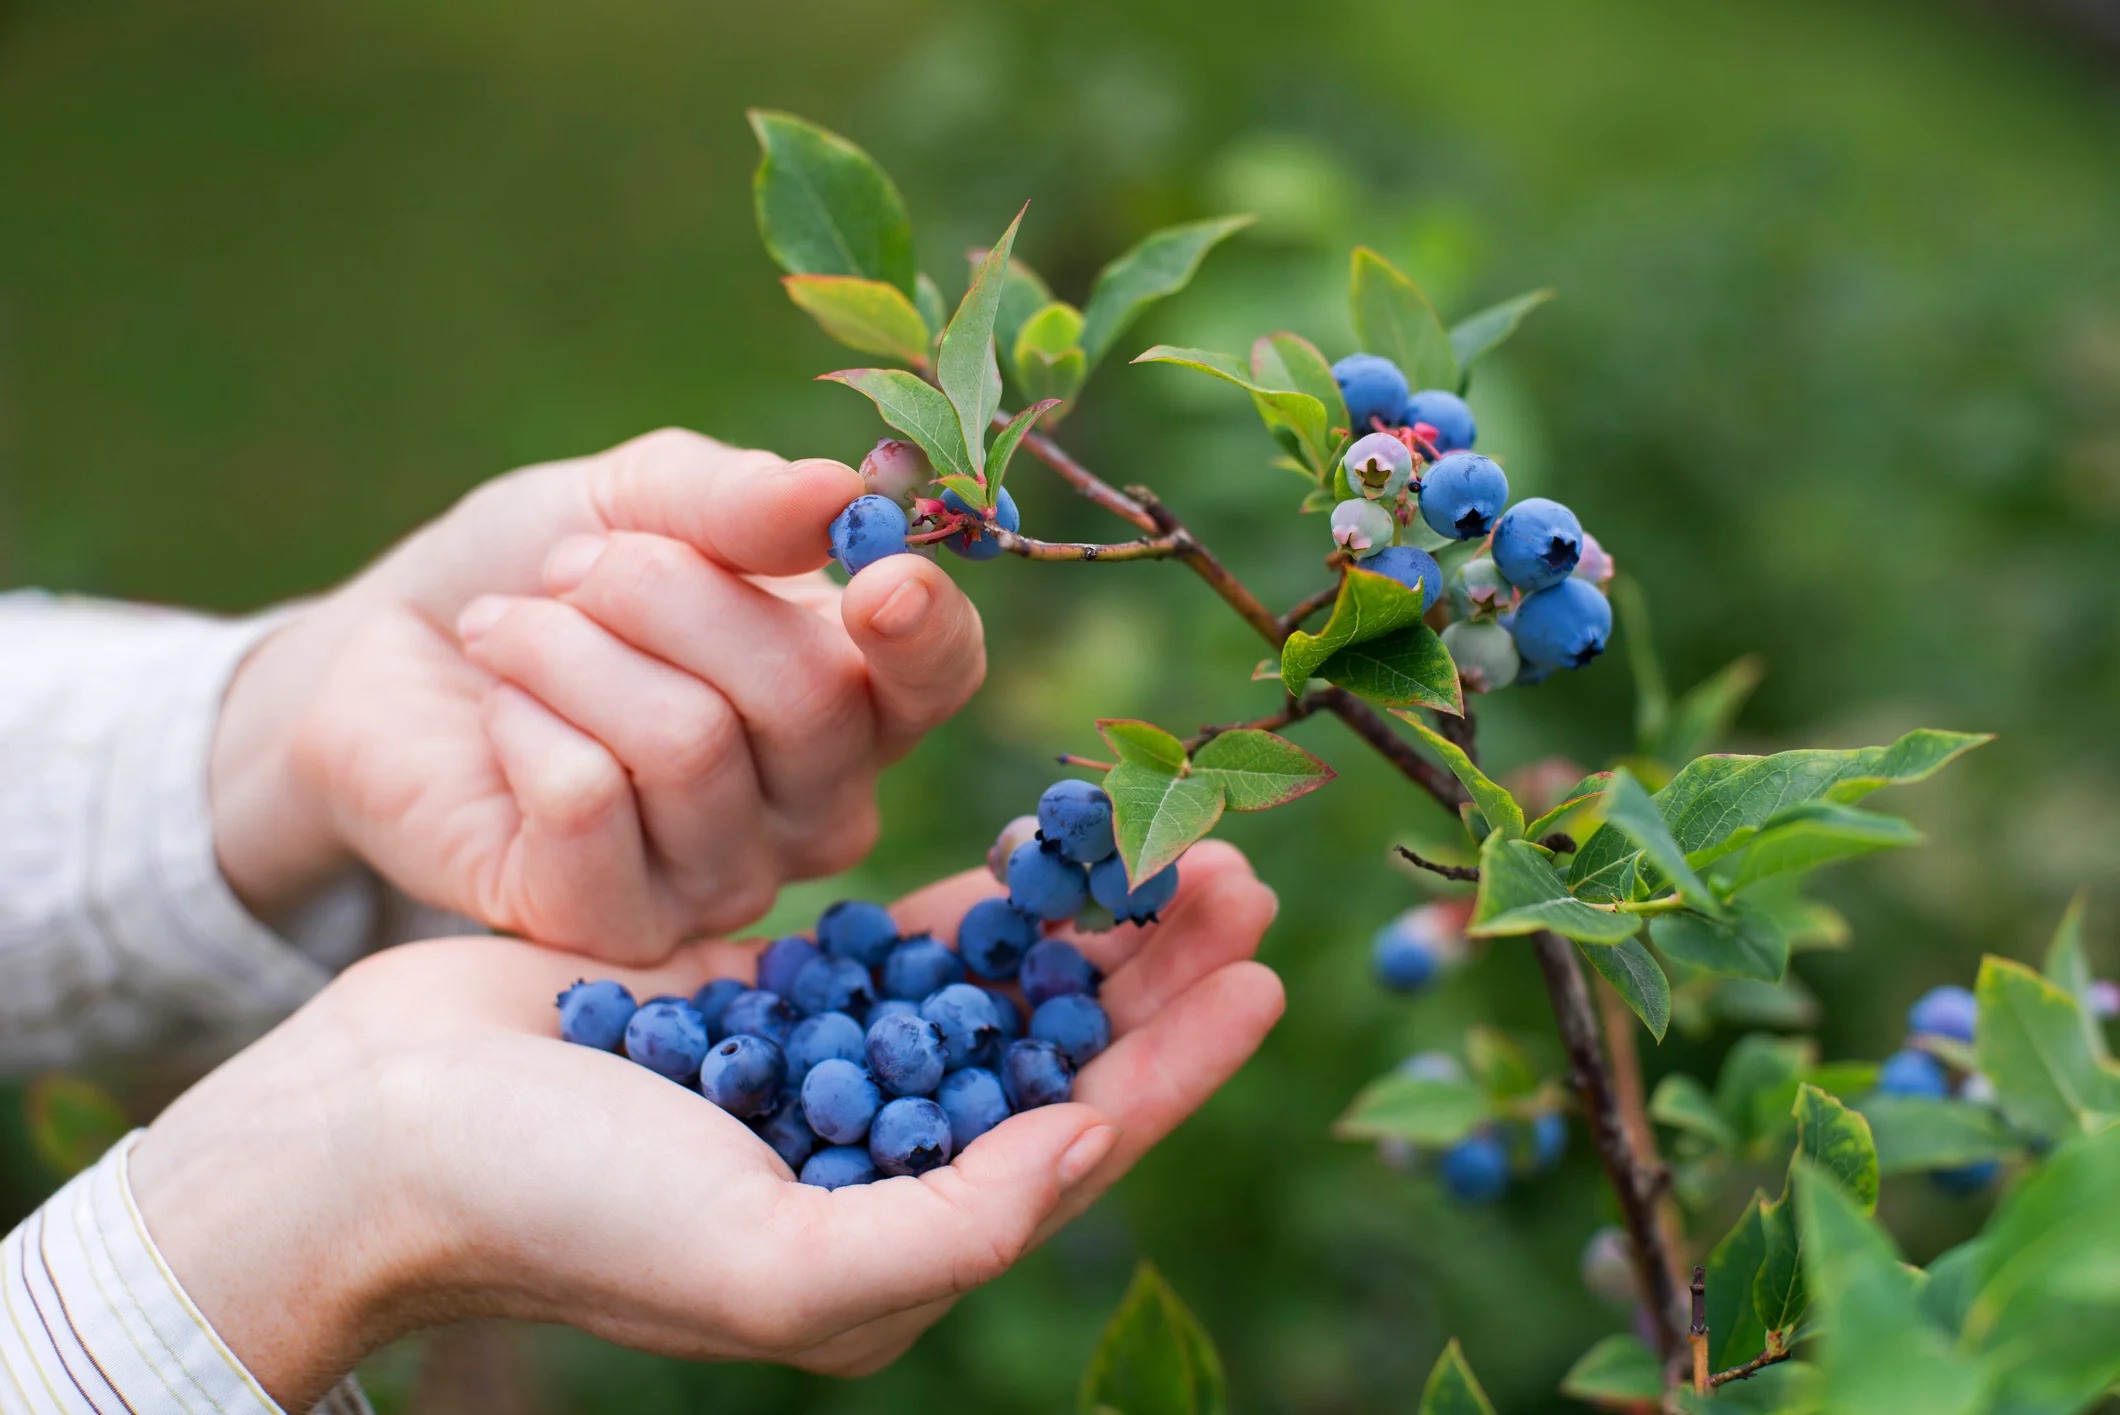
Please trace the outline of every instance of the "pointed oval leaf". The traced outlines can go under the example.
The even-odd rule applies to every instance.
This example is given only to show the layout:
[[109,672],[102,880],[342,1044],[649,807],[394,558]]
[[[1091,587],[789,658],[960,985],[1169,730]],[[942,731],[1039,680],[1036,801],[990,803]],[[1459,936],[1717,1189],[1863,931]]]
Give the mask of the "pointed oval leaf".
[[1728,887],[1735,892],[1780,875],[1807,872],[1827,864],[1884,850],[1918,845],[1923,840],[1920,832],[1901,818],[1830,802],[1810,802],[1784,810],[1762,825],[1728,872]]
[[1109,1410],[1131,1415],[1222,1415],[1227,1406],[1226,1383],[1220,1359],[1203,1328],[1152,1265],[1143,1261],[1111,1318],[1084,1374],[1078,1404],[1084,1415]]
[[939,391],[908,371],[891,369],[851,369],[819,375],[819,380],[840,383],[870,398],[887,424],[903,433],[922,447],[939,473],[970,476],[971,470],[954,409]]
[[1461,371],[1461,380],[1468,380],[1471,365],[1512,336],[1533,309],[1555,297],[1552,289],[1539,289],[1516,296],[1475,313],[1451,327],[1448,338],[1454,356]]
[[1187,755],[1184,745],[1175,735],[1151,723],[1130,719],[1100,719],[1096,724],[1099,734],[1122,762],[1153,769],[1168,775],[1178,775],[1186,769]]
[[1150,304],[1184,289],[1209,251],[1222,240],[1253,223],[1254,217],[1243,215],[1187,223],[1156,231],[1105,267],[1095,280],[1085,312],[1082,345],[1089,365],[1093,369],[1128,325]]
[[1674,962],[1717,975],[1778,983],[1786,973],[1790,941],[1773,916],[1740,901],[1718,918],[1687,911],[1657,916],[1650,923],[1650,936],[1657,949]]
[[829,336],[852,349],[899,359],[918,368],[926,368],[929,330],[915,306],[896,286],[884,282],[846,276],[790,275],[781,280],[793,303],[811,315]]
[[1394,1072],[1379,1078],[1361,1090],[1334,1126],[1334,1134],[1341,1139],[1371,1140],[1390,1137],[1425,1146],[1442,1147],[1454,1144],[1493,1117],[1487,1093],[1471,1080],[1441,1081]]
[[1347,646],[1379,639],[1420,623],[1424,596],[1389,577],[1356,567],[1344,571],[1329,620],[1316,634],[1297,629],[1283,644],[1281,674],[1284,686],[1291,695],[1297,695],[1328,659]]
[[1430,301],[1417,285],[1372,249],[1358,246],[1352,256],[1351,301],[1354,327],[1362,350],[1395,361],[1414,389],[1433,388],[1453,390],[1460,386],[1459,367],[1448,336]]
[[1421,739],[1445,764],[1465,787],[1490,825],[1501,830],[1506,839],[1522,839],[1526,833],[1522,808],[1510,793],[1486,776],[1461,748],[1425,723],[1414,712],[1394,709],[1393,715],[1410,725]]
[[1581,951],[1594,968],[1610,983],[1659,1043],[1666,1034],[1671,1014],[1672,996],[1668,977],[1646,947],[1635,937],[1629,937],[1609,946],[1581,945]]
[[1564,794],[1560,802],[1536,820],[1527,823],[1525,836],[1535,841],[1541,839],[1562,824],[1570,816],[1601,797],[1611,778],[1611,772],[1598,772],[1588,776]]
[[761,148],[761,160],[753,179],[754,205],[761,236],[770,255],[789,273],[850,276],[885,282],[912,296],[916,277],[910,221],[895,185],[864,151],[837,134],[790,114],[754,108],[747,115]]
[[2120,1111],[2120,1081],[2091,1049],[2078,1002],[2056,985],[2019,963],[1991,956],[1984,959],[1975,988],[1979,1008],[1975,1047],[1980,1071],[1994,1083],[2003,1114],[2036,1135],[2059,1139]]
[[1335,779],[1335,771],[1310,753],[1276,734],[1258,729],[1241,728],[1216,734],[1192,755],[1191,770],[1193,777],[1222,786],[1227,808],[1238,812],[1259,811],[1283,805],[1311,792]]
[[1438,633],[1419,623],[1380,638],[1353,644],[1336,652],[1316,669],[1315,675],[1385,707],[1421,706],[1460,716],[1463,712],[1462,687],[1454,664]]
[[1626,1405],[1661,1402],[1664,1386],[1661,1362],[1637,1336],[1618,1334],[1602,1339],[1579,1359],[1563,1378],[1559,1392],[1574,1399],[1600,1405]]
[[1008,466],[1019,445],[1041,418],[1060,405],[1060,400],[1055,398],[1041,401],[1018,412],[996,435],[988,452],[987,501],[988,506],[996,505]]
[[1707,1312],[1711,1343],[1711,1364],[1719,1371],[1759,1355],[1765,1348],[1766,1330],[1759,1321],[1753,1299],[1754,1280],[1764,1257],[1765,1241],[1760,1217],[1765,1197],[1756,1195],[1739,1220],[1715,1247],[1705,1263]]
[[1307,340],[1293,332],[1282,331],[1263,336],[1254,342],[1251,354],[1251,367],[1254,380],[1263,387],[1295,390],[1319,399],[1329,427],[1348,427],[1351,421],[1329,361]]
[[1115,834],[1131,888],[1178,860],[1185,850],[1212,831],[1224,808],[1223,788],[1217,783],[1169,774],[1154,767],[1123,760],[1105,777],[1104,786],[1113,801]]
[[1082,315],[1070,305],[1052,301],[1026,319],[1008,346],[1013,377],[1028,399],[1039,400],[1050,398],[1064,401],[1075,396],[1086,376],[1087,362],[1078,344]]
[[984,471],[986,432],[999,405],[1001,388],[994,335],[1011,249],[1027,205],[1017,215],[975,271],[969,287],[941,338],[936,360],[937,380],[955,410],[974,473]]
[[1639,916],[1596,909],[1568,895],[1547,854],[1528,842],[1505,839],[1498,830],[1482,846],[1479,891],[1468,934],[1482,938],[1516,936],[1547,929],[1587,943],[1615,944],[1632,937],[1640,928]]
[[1418,1415],[1494,1415],[1494,1409],[1466,1361],[1457,1340],[1451,1339],[1433,1369],[1424,1389]]
[[1208,350],[1156,345],[1135,357],[1134,363],[1167,363],[1205,373],[1248,391],[1269,431],[1287,430],[1314,470],[1332,465],[1332,450],[1337,443],[1331,436],[1324,403],[1306,392],[1271,388],[1260,383],[1236,357]]
[[1646,859],[1691,907],[1709,916],[1721,916],[1724,911],[1722,905],[1686,862],[1685,853],[1673,838],[1655,802],[1625,767],[1615,771],[1605,793],[1605,820],[1607,829],[1615,829],[1632,841]]
[[1860,1109],[1872,1128],[1881,1174],[1930,1171],[2007,1158],[2021,1151],[2021,1144],[1992,1109],[1960,1100],[1925,1096],[1874,1094],[1863,1097]]

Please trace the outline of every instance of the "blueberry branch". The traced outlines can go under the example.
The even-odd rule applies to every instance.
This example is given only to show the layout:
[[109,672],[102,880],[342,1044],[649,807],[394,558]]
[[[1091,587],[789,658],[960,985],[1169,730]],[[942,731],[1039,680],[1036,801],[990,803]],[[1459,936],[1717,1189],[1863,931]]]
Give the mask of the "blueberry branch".
[[[1610,983],[1600,977],[1593,984],[1600,1018],[1605,1036],[1608,1062],[1615,1097],[1627,1139],[1637,1155],[1652,1157],[1651,1177],[1657,1200],[1656,1216],[1663,1238],[1668,1262],[1680,1263],[1685,1243],[1683,1220],[1671,1188],[1671,1174],[1658,1155],[1654,1132],[1646,1110],[1646,1094],[1639,1059],[1634,1022],[1626,1002]],[[1672,1270],[1674,1283],[1680,1275],[1676,1266]]]
[[1480,870],[1476,867],[1450,865],[1429,860],[1404,844],[1394,845],[1396,853],[1417,867],[1449,880],[1463,882],[1476,882],[1480,877]]
[[1708,1384],[1712,1390],[1730,1382],[1747,1379],[1768,1367],[1789,1359],[1794,1352],[1771,1340],[1769,1346],[1759,1355],[1740,1365],[1715,1374],[1709,1378]]
[[1055,562],[1126,561],[1181,558],[1191,538],[1182,530],[1115,543],[1051,542],[1024,536],[997,528],[989,528],[985,533],[991,535],[1004,551],[1032,561]]
[[1321,691],[1314,691],[1299,697],[1289,697],[1280,711],[1257,718],[1236,723],[1203,725],[1199,733],[1185,743],[1188,753],[1196,751],[1207,742],[1226,732],[1243,729],[1275,731],[1312,716],[1327,707],[1327,695]]

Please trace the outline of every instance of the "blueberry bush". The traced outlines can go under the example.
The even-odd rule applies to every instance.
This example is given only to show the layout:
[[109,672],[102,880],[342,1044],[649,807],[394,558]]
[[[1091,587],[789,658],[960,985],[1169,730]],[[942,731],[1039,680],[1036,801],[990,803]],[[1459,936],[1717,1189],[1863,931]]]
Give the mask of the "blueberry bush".
[[[1804,891],[1816,869],[1920,841],[1912,825],[1867,803],[1873,792],[1921,782],[1988,738],[1919,728],[1879,746],[1744,756],[1712,752],[1760,676],[1747,657],[1676,698],[1665,687],[1639,594],[1565,504],[1511,495],[1464,399],[1477,364],[1551,295],[1537,290],[1447,325],[1418,285],[1370,249],[1352,253],[1350,303],[1359,347],[1333,360],[1297,332],[1263,333],[1243,355],[1157,344],[1131,360],[1204,374],[1243,393],[1263,424],[1262,461],[1288,476],[1291,526],[1322,559],[1317,591],[1280,611],[1264,603],[1149,486],[1113,484],[1068,453],[1054,435],[1144,308],[1180,291],[1242,216],[1157,231],[1103,268],[1080,306],[1060,298],[1013,252],[1024,211],[981,251],[955,304],[915,262],[910,220],[894,184],[858,146],[792,115],[757,111],[756,218],[790,299],[840,343],[886,363],[821,374],[867,397],[892,432],[861,463],[867,493],[832,525],[831,552],[849,575],[897,553],[1086,564],[1170,561],[1194,574],[1264,641],[1265,657],[1230,667],[1228,693],[1272,694],[1272,709],[1185,735],[1142,720],[1098,720],[1099,752],[1060,755],[1073,771],[999,832],[987,864],[1008,892],[968,912],[954,942],[902,937],[879,906],[847,901],[762,953],[755,987],[716,982],[695,998],[636,1001],[612,983],[583,982],[559,998],[561,1034],[661,1070],[751,1123],[805,1181],[831,1187],[931,1169],[1014,1111],[1067,1099],[1074,1074],[1113,1041],[1093,966],[1056,932],[1152,921],[1176,890],[1183,855],[1230,811],[1268,811],[1330,784],[1336,771],[1280,733],[1312,716],[1337,718],[1374,760],[1463,824],[1455,852],[1377,851],[1451,892],[1382,924],[1371,953],[1381,987],[1414,994],[1493,949],[1529,949],[1545,986],[1565,1073],[1542,1075],[1525,1040],[1485,1026],[1411,1056],[1353,1097],[1335,1132],[1464,1205],[1545,1181],[1580,1129],[1601,1165],[1612,1223],[1584,1236],[1582,1280],[1624,1327],[1580,1357],[1561,1393],[1608,1410],[2063,1412],[2091,1408],[2120,1381],[2120,1220],[2105,1197],[2120,1181],[2120,1077],[2103,1032],[2120,990],[2090,974],[2075,908],[2038,967],[1990,956],[1971,987],[1935,988],[1912,1007],[1902,1048],[1880,1062],[1826,1059],[1807,1036],[1818,1005],[1787,973],[1792,952],[1848,945],[1846,923]],[[1634,677],[1639,739],[1605,771],[1488,774],[1474,711],[1481,695],[1530,688],[1599,660],[1618,627]],[[1214,1344],[1157,1272],[1143,1265],[1083,1376],[1084,1412],[1222,1411],[1229,1400]],[[1874,1215],[1882,1177],[1917,1174],[1946,1196],[2002,1195],[1984,1232],[1919,1269],[1906,1264]],[[1027,462],[1130,527],[1111,542],[1040,540],[1006,479]],[[1713,1079],[1674,1072],[1645,1094],[1638,1048],[1670,1030],[1740,1032]],[[1465,1355],[1452,1343],[1418,1399],[1424,1413],[1491,1410]]]

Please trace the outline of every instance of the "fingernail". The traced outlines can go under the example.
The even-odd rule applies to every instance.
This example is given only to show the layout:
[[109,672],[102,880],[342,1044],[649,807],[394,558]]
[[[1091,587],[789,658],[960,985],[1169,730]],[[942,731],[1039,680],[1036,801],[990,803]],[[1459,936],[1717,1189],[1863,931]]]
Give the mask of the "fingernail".
[[604,537],[585,534],[567,537],[558,543],[549,554],[544,567],[543,578],[548,593],[556,595],[563,594],[578,586],[587,576],[603,553],[607,543]]
[[1115,1126],[1099,1125],[1085,1132],[1075,1140],[1061,1158],[1057,1172],[1062,1188],[1071,1188],[1082,1180],[1111,1153],[1121,1134]]
[[928,616],[932,604],[933,596],[927,585],[917,578],[909,578],[893,591],[871,618],[872,628],[883,637],[891,639],[906,639],[916,633]]
[[476,599],[463,610],[458,619],[456,628],[460,639],[468,641],[478,638],[493,628],[508,611],[509,601],[505,596],[489,595]]

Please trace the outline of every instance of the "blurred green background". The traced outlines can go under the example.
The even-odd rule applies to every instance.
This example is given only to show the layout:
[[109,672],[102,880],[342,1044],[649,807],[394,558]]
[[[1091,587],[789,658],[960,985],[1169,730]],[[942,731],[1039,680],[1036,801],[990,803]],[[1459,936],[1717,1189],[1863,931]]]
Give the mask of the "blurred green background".
[[[1858,948],[1799,963],[1829,1005],[1828,1052],[1880,1057],[1920,989],[1970,976],[1982,951],[2031,952],[2077,887],[2093,889],[2093,961],[2120,969],[2110,929],[2120,857],[2120,91],[2112,53],[2020,14],[1950,0],[1272,4],[676,3],[672,0],[138,4],[0,4],[0,581],[243,610],[328,585],[487,475],[677,422],[766,447],[856,459],[879,432],[861,400],[807,378],[849,361],[780,295],[750,223],[748,104],[795,109],[867,145],[907,192],[928,270],[961,289],[964,252],[1033,201],[1019,251],[1076,300],[1100,263],[1156,223],[1239,209],[1264,219],[1128,337],[1230,348],[1282,326],[1346,353],[1345,250],[1372,243],[1427,284],[1449,316],[1537,284],[1562,292],[1479,377],[1473,401],[1516,489],[1562,495],[1645,587],[1677,683],[1755,649],[1771,671],[1740,732],[1743,746],[1860,745],[1920,724],[2001,731],[2001,743],[1895,801],[1931,833],[1929,849],[1842,868],[1825,889],[1856,925]],[[1465,1020],[1495,1020],[1554,1056],[1528,959],[1507,948],[1410,1006],[1365,982],[1368,933],[1425,889],[1384,863],[1394,833],[1446,842],[1450,825],[1326,720],[1297,730],[1347,778],[1281,814],[1232,820],[1284,901],[1264,954],[1289,981],[1290,1017],[1238,1081],[1067,1236],[955,1312],[891,1372],[851,1385],[752,1367],[685,1367],[562,1336],[485,1335],[387,1352],[371,1374],[385,1410],[1058,1410],[1137,1254],[1155,1258],[1221,1341],[1243,1411],[1400,1409],[1453,1332],[1504,1410],[1558,1409],[1557,1376],[1590,1340],[1625,1323],[1580,1293],[1574,1259],[1604,1210],[1579,1133],[1566,1170],[1471,1215],[1324,1132],[1354,1088],[1414,1046],[1451,1045]],[[886,782],[887,842],[859,879],[797,890],[789,917],[849,889],[891,893],[972,861],[1104,714],[1190,725],[1268,710],[1247,631],[1173,567],[1043,567],[1008,561],[963,572],[987,619],[994,671],[980,700]],[[1325,543],[1240,397],[1174,370],[1112,363],[1093,380],[1065,440],[1115,480],[1151,480],[1271,600],[1314,588]],[[1619,658],[1484,707],[1490,762],[1604,758],[1630,743],[1631,693]],[[1884,1211],[1923,1257],[1979,1218],[1900,1180]],[[52,1188],[0,1096],[0,1228]],[[1016,486],[1034,532],[1104,538],[1116,529],[1027,471]],[[1723,1042],[1672,1040],[1649,1065],[1710,1066]]]

